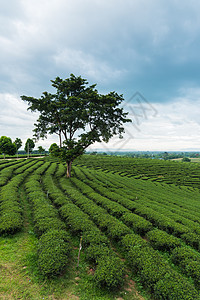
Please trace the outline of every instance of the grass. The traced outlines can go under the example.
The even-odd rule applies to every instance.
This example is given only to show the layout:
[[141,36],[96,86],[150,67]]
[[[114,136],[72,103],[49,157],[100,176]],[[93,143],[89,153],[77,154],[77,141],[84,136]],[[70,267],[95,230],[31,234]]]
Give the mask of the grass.
[[198,162],[199,163],[200,162],[200,158],[190,158],[191,160],[191,162]]
[[31,211],[22,189],[20,189],[21,198],[24,208],[24,227],[23,231],[14,235],[15,236],[0,237],[0,267],[1,271],[0,292],[0,299],[77,299],[73,294],[76,288],[76,271],[72,268],[70,268],[70,272],[66,272],[63,276],[52,280],[47,280],[41,277],[37,265],[37,238],[33,231],[33,224],[31,224]]
[[92,273],[84,258],[84,253],[81,253],[81,260],[78,271],[76,267],[77,259],[77,249],[74,249],[70,266],[69,267],[65,274],[57,278],[48,280],[40,276],[37,266],[37,260],[36,250],[37,240],[35,236],[32,232],[21,232],[12,237],[12,236],[0,238],[0,267],[1,271],[0,292],[0,299],[31,299],[35,300],[40,299],[75,299],[87,300],[92,299],[97,300],[122,299],[126,300],[131,299],[145,299],[143,298],[139,298],[134,286],[127,282],[124,289],[115,293],[108,290],[104,290],[95,285]]
[[[187,157],[192,161],[190,162],[195,162],[200,163],[200,158],[195,158]],[[173,161],[182,161],[183,158],[177,158],[175,159],[170,159]]]
[[65,273],[56,278],[50,279],[45,278],[40,275],[37,264],[37,245],[38,239],[34,233],[31,214],[31,209],[25,195],[23,188],[19,188],[19,194],[24,210],[24,226],[22,231],[12,236],[0,236],[0,270],[1,274],[0,287],[0,299],[8,300],[13,299],[40,300],[38,299],[82,300],[118,300],[133,300],[144,299],[137,291],[134,282],[129,280],[128,274],[127,276],[126,283],[123,289],[119,291],[109,291],[96,286],[93,279],[93,273],[85,258],[83,249],[81,252],[79,268],[77,270],[77,261],[79,241],[78,237],[73,237],[73,251],[69,265]]
[[78,273],[73,267],[66,273],[56,279],[46,280],[40,276],[37,266],[37,255],[36,251],[37,239],[32,233],[23,233],[17,233],[14,237],[5,237],[0,239],[0,265],[1,271],[0,294],[0,299],[79,299],[75,297],[76,289],[76,280]]

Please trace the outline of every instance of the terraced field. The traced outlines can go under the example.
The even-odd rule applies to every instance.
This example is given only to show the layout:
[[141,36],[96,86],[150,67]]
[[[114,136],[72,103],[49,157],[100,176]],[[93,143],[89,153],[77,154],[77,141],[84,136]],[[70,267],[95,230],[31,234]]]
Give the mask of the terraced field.
[[158,182],[162,182],[179,185],[182,185],[200,188],[200,167],[198,163],[193,163],[164,160],[154,159],[133,158],[112,156],[96,155],[84,155],[75,162],[80,165],[84,165],[90,167],[105,170],[112,171],[121,175],[122,176],[126,176],[133,177],[137,179],[149,180]]
[[[160,161],[135,159],[130,162],[122,158],[92,158],[90,161],[87,155],[81,159],[77,160],[73,168],[73,176],[68,180],[65,175],[66,169],[62,163],[37,159],[8,162],[0,161],[0,245],[18,241],[21,232],[34,236],[34,249],[29,254],[35,262],[27,269],[28,275],[37,286],[37,296],[32,293],[30,284],[29,296],[13,289],[10,295],[0,284],[0,298],[5,299],[137,299],[200,299],[200,197],[197,180],[192,181],[199,170],[195,165]],[[71,282],[73,290],[66,289],[66,280],[73,269],[80,282]],[[192,174],[190,184],[188,179],[185,186],[181,184],[185,175],[190,170]],[[56,292],[55,283],[59,279],[59,286],[62,286],[61,290]],[[33,229],[27,231],[27,218]],[[73,253],[80,254],[80,261],[74,258]],[[0,265],[5,267],[5,263],[1,258]],[[40,274],[36,281],[34,273]],[[41,287],[45,283],[45,291]],[[176,182],[171,183],[176,176]],[[134,172],[133,161],[136,166]],[[51,291],[47,289],[51,285]]]

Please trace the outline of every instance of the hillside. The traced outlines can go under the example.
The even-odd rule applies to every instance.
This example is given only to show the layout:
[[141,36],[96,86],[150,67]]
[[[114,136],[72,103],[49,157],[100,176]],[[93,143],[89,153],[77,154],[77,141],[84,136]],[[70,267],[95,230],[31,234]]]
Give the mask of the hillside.
[[182,185],[200,188],[200,165],[196,163],[193,163],[164,160],[155,159],[137,158],[121,157],[113,156],[95,155],[97,156],[89,155],[83,155],[82,157],[76,160],[76,164],[83,165],[97,169],[107,170],[116,173],[120,174],[122,176],[129,176],[139,179],[149,180],[158,182],[162,182],[179,185]]
[[[194,164],[138,159],[130,159],[114,157],[95,157],[87,155],[76,161],[71,180],[65,177],[66,168],[63,164],[43,159],[33,159],[20,161],[0,161],[0,264],[3,276],[0,285],[0,298],[5,299],[159,299],[200,299],[200,197],[197,179],[199,168]],[[183,180],[188,173],[187,181]],[[79,253],[79,264],[76,260]]]

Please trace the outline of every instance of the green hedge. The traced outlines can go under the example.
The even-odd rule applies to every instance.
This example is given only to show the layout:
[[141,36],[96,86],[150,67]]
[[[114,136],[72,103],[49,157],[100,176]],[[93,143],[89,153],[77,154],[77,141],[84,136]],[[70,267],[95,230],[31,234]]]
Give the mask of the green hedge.
[[56,178],[59,178],[65,175],[66,175],[66,169],[67,171],[66,165],[64,165],[61,163],[59,163],[58,168],[56,171],[56,175],[55,173]]
[[123,262],[117,257],[113,255],[107,256],[109,255],[105,256],[101,256],[97,261],[97,268],[95,272],[94,277],[95,281],[102,286],[105,286],[109,288],[115,288],[120,286],[123,284],[124,280],[125,271]]
[[58,212],[47,197],[46,193],[43,192],[40,182],[40,176],[39,174],[35,174],[29,178],[29,182],[28,180],[25,185],[26,191],[28,193],[28,197],[31,203],[32,207],[33,216],[34,222],[34,227],[37,234],[39,236],[46,232],[47,230],[54,229],[66,229],[66,227],[63,221],[61,221],[60,216],[59,218]]
[[[63,205],[59,210],[62,216],[72,232],[78,234],[83,234],[83,246],[87,247],[85,251],[87,259],[92,262],[96,264],[96,269],[94,277],[95,282],[103,286],[114,288],[122,284],[124,276],[123,268],[124,264],[116,256],[110,249],[108,245],[108,241],[96,227],[91,220],[89,220],[88,216],[72,203],[68,203]],[[111,263],[109,266],[109,262]],[[117,267],[120,266],[120,268]]]
[[[23,220],[22,209],[18,192],[19,187],[27,176],[37,168],[38,166],[42,164],[42,162],[37,162],[33,164],[35,165],[30,164],[26,164],[26,168],[22,174],[15,175],[9,182],[1,188],[0,199],[0,234],[12,234],[22,229],[23,224]],[[23,164],[26,162],[21,162],[23,163],[18,164],[18,166]]]
[[21,230],[23,224],[23,220],[21,215],[20,214],[13,211],[9,211],[11,212],[4,212],[1,214],[0,221],[0,234],[13,234],[20,230]]
[[128,235],[123,238],[121,243],[123,247],[131,269],[139,275],[143,284],[155,296],[155,299],[170,299],[174,300],[185,299],[198,299],[199,296],[193,285],[182,276],[173,269],[170,266],[157,251],[149,247],[147,242],[141,239],[139,236],[132,234],[133,235]]
[[190,284],[182,277],[177,273],[175,274],[165,274],[163,278],[158,281],[155,285],[154,290],[154,295],[156,299],[161,300],[165,299],[170,300],[180,300],[178,299],[185,300],[195,300],[199,299],[199,297],[198,292],[194,289],[192,285]]
[[83,195],[73,184],[74,181],[65,179],[64,177],[60,182],[61,187],[67,193],[69,198],[73,199],[73,202],[80,207],[83,211],[89,215],[95,223],[99,226],[102,231],[106,231],[109,236],[113,239],[117,240],[121,239],[122,236],[127,234],[131,232],[131,230],[124,224],[119,220],[115,218],[111,215],[104,209],[96,204],[90,199]]
[[181,238],[189,245],[198,250],[200,250],[200,235],[197,234],[192,232],[188,232],[190,233],[185,233],[181,235]]
[[90,231],[87,231],[83,233],[83,246],[88,247],[91,245],[104,245],[108,246],[109,245],[109,241],[107,237],[103,234],[101,232],[97,227],[92,227]]
[[[96,269],[94,279],[96,283],[102,286],[106,286],[110,288],[114,288],[122,284],[124,277],[124,264],[116,255],[110,248],[108,240],[100,231],[95,225],[89,218],[89,216],[73,203],[72,204],[72,200],[79,204],[84,211],[92,208],[96,208],[96,205],[92,206],[91,200],[87,202],[84,196],[81,193],[81,198],[77,193],[76,189],[72,187],[69,180],[64,180],[61,185],[70,195],[65,196],[65,204],[61,204],[59,210],[60,214],[67,225],[70,231],[75,234],[81,234],[83,237],[83,249],[85,249],[86,257],[94,264]],[[55,194],[50,194],[53,189],[55,183],[46,177],[45,180],[45,188],[50,190],[49,196],[54,201]],[[62,197],[61,193],[57,190],[57,194],[61,199]],[[50,181],[52,188],[50,189]],[[92,210],[93,213],[97,212]]]
[[132,228],[134,232],[140,234],[140,235],[144,235],[153,228],[152,223],[148,221],[142,217],[135,214],[128,212],[130,213],[125,213],[122,217],[122,221],[128,226]]
[[30,160],[26,160],[22,163],[21,163],[17,166],[19,167],[14,170],[14,174],[17,175],[23,173],[29,168],[35,165],[37,166],[37,168],[44,163],[42,162],[44,161],[39,161],[34,159],[32,160],[31,158]]
[[172,262],[180,267],[183,273],[184,273],[189,277],[191,277],[194,281],[196,287],[199,288],[200,288],[200,256],[199,254],[194,252],[194,250],[184,247],[180,247],[182,248],[175,248],[173,251],[171,256]]
[[5,185],[8,181],[9,180],[12,178],[14,170],[18,168],[20,168],[18,167],[25,163],[25,164],[28,162],[21,161],[23,162],[16,161],[15,163],[9,164],[11,163],[6,164],[5,169],[4,167],[2,171],[1,169],[0,176],[0,187]]
[[59,230],[50,230],[43,234],[40,238],[38,244],[38,262],[39,268],[42,274],[48,277],[52,277],[58,275],[65,270],[67,265],[69,261],[69,255],[71,251],[70,236],[65,232],[67,231]]
[[153,248],[163,251],[168,251],[170,252],[175,248],[182,245],[179,239],[163,231],[158,229],[151,230],[153,231],[148,232],[146,236]]

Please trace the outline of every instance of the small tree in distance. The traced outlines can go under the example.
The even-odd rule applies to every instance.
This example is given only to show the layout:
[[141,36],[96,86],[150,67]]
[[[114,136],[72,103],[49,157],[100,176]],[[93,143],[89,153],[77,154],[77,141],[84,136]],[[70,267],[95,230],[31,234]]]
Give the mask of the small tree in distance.
[[18,156],[18,151],[22,145],[22,140],[20,138],[16,138],[14,142],[15,146],[16,144],[17,154],[17,158]]
[[30,155],[33,150],[35,146],[35,144],[33,140],[29,138],[28,138],[25,144],[25,148],[24,149],[28,155],[29,158],[29,153]]
[[15,155],[17,150],[16,146],[12,141],[10,137],[2,136],[1,135],[0,142],[0,154],[1,152],[4,156],[4,160],[6,154],[11,155]]
[[185,158],[182,158],[182,162],[191,162],[191,159],[187,157],[183,157]]
[[45,150],[42,146],[38,146],[38,150],[39,154],[41,154],[45,152]]
[[57,157],[59,157],[60,153],[60,149],[58,145],[55,143],[51,144],[51,145],[49,149],[50,156],[51,155]]
[[89,86],[87,80],[72,74],[69,76],[71,77],[64,80],[58,77],[54,80],[51,81],[53,86],[56,90],[55,94],[44,92],[41,98],[37,98],[25,96],[21,96],[21,99],[28,102],[30,111],[38,111],[40,114],[34,129],[36,139],[47,137],[47,134],[58,134],[60,139],[60,147],[57,155],[67,162],[67,176],[71,177],[71,167],[74,159],[83,154],[87,147],[96,142],[108,142],[112,136],[117,135],[121,138],[124,131],[123,124],[132,120],[126,118],[127,114],[119,106],[122,102],[124,100],[122,95],[119,95],[115,92],[111,92],[106,95],[100,95],[96,89],[96,84]]

